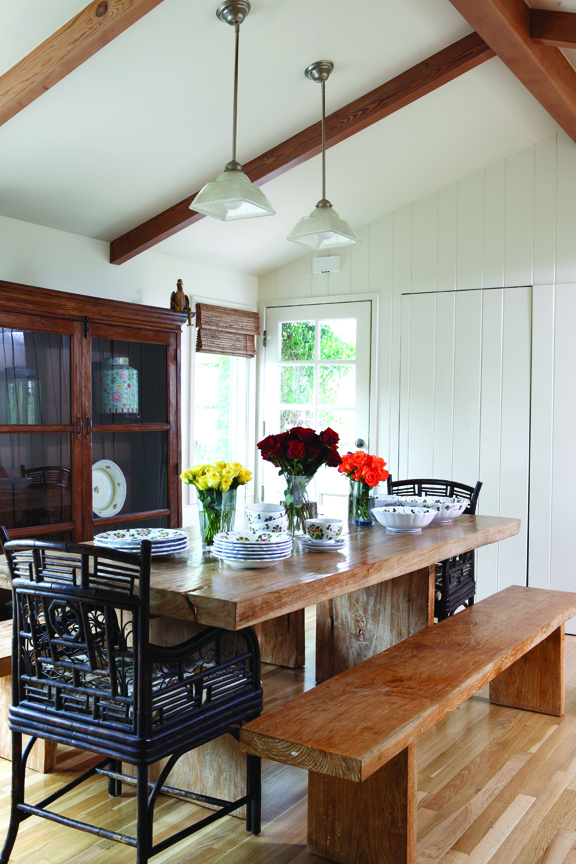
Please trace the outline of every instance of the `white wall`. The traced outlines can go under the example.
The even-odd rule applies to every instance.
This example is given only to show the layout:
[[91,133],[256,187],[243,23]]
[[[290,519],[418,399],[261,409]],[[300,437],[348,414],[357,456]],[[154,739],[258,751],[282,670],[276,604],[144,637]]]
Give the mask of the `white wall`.
[[[312,276],[311,254],[263,276],[259,279],[259,299],[264,307],[268,300],[376,292],[380,295],[379,312],[378,423],[377,445],[370,449],[387,458],[394,474],[398,474],[399,440],[401,297],[406,294],[534,285],[532,317],[533,322],[532,403],[531,407],[530,568],[530,584],[559,587],[563,572],[568,574],[562,586],[576,588],[568,556],[569,543],[558,513],[551,508],[559,493],[576,487],[576,465],[570,447],[566,424],[572,416],[575,402],[570,369],[576,368],[573,352],[576,340],[566,334],[575,332],[576,266],[576,146],[562,131],[359,229],[360,245],[339,250],[342,272],[329,276]],[[494,497],[485,488],[480,496],[481,510],[484,495],[494,505]],[[558,315],[557,304],[561,296],[563,315]],[[505,511],[502,515],[522,515]]]
[[[109,264],[109,243],[0,216],[0,279],[57,290],[150,305],[169,307],[171,292],[175,289],[177,279],[181,278],[192,305],[199,300],[242,308],[255,309],[257,304],[257,281],[254,277],[161,254],[150,250],[119,266]],[[183,463],[188,465],[191,459],[190,442],[194,441],[193,418],[193,352],[195,328],[182,327],[182,423]],[[197,519],[184,492],[184,524],[191,524]]]

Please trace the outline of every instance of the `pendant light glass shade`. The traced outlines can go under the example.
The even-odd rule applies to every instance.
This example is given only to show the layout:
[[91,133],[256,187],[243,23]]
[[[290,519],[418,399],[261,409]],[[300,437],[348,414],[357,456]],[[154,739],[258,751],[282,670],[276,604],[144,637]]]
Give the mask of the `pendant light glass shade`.
[[339,216],[330,203],[326,201],[320,201],[310,215],[305,217],[300,220],[289,235],[288,240],[315,250],[322,250],[359,243],[359,239],[349,224]]
[[315,250],[324,250],[359,243],[359,239],[354,231],[346,221],[340,217],[326,198],[325,108],[325,83],[333,69],[333,64],[329,59],[312,63],[305,71],[305,76],[311,80],[321,84],[322,108],[321,140],[322,146],[322,198],[310,215],[301,219],[288,236],[288,240]]
[[239,38],[240,26],[250,10],[250,0],[225,0],[219,6],[216,13],[219,20],[235,27],[235,57],[233,113],[232,159],[226,166],[224,172],[213,181],[206,184],[196,196],[190,206],[191,210],[225,221],[237,220],[270,215],[274,215],[275,211],[262,191],[252,183],[244,173],[241,164],[236,161]]
[[229,163],[224,172],[218,176],[216,180],[207,183],[195,198],[189,208],[196,211],[223,221],[251,218],[276,214],[263,192],[251,182],[238,163],[236,167],[229,167],[233,163]]

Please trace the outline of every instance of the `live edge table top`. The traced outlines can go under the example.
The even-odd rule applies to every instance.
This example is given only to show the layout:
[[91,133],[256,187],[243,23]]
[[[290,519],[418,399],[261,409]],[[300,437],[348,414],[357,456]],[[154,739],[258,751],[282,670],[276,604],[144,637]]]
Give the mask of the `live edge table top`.
[[[256,570],[236,570],[217,560],[201,549],[198,533],[192,528],[190,549],[169,559],[153,561],[151,577],[151,613],[235,630],[283,615],[311,605],[389,580],[461,553],[514,536],[520,531],[520,520],[513,518],[463,515],[449,525],[429,526],[419,534],[390,534],[379,526],[358,529],[350,527],[349,542],[345,550],[326,553],[305,552],[296,538],[292,557],[268,569]],[[3,557],[0,564],[0,587],[10,587],[6,563]]]

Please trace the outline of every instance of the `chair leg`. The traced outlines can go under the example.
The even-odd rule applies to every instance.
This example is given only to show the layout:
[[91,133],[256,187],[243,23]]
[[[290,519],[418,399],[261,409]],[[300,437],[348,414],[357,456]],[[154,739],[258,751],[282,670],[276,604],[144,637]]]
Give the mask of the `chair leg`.
[[18,732],[12,732],[12,778],[11,801],[11,810],[9,827],[5,842],[0,857],[0,864],[7,864],[16,839],[21,819],[21,814],[18,808],[18,804],[23,803],[24,799],[25,772],[22,760],[22,734]]
[[[108,783],[108,793],[110,797],[117,797],[121,795],[122,786],[122,782],[114,778],[109,778]],[[122,762],[115,760],[110,763],[110,767],[112,771],[119,773],[121,772]]]
[[136,864],[147,864],[150,855],[152,843],[152,828],[153,810],[149,812],[148,803],[148,766],[139,766],[137,769],[137,848]]
[[246,830],[251,832],[255,836],[259,835],[261,831],[261,758],[248,754],[247,757],[247,795],[252,795],[255,797],[246,805]]

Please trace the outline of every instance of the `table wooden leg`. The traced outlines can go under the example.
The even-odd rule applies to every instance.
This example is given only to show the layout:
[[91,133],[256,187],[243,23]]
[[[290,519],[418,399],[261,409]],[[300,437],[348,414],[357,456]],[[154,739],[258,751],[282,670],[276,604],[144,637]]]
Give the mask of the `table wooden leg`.
[[[12,681],[11,676],[0,677],[0,757],[9,760],[13,757],[11,745],[12,738],[8,723],[8,710],[11,703],[12,693]],[[57,743],[39,738],[33,748],[27,760],[27,767],[40,773],[49,773],[54,770],[54,766],[57,748]],[[29,740],[28,736],[23,736],[23,748]]]
[[317,605],[316,654],[316,682],[320,683],[377,654],[421,630],[433,624],[434,578],[434,565],[427,567],[321,603]]
[[362,783],[329,776],[309,771],[308,822],[308,851],[315,855],[343,864],[414,864],[416,857],[417,746],[414,742]]
[[564,653],[564,623],[559,628],[495,678],[490,684],[490,701],[500,705],[562,717],[564,711],[565,686],[564,681],[565,672]]
[[305,660],[305,634],[304,609],[303,609],[257,624],[254,628],[259,638],[262,662],[293,668],[300,668],[304,666]]

